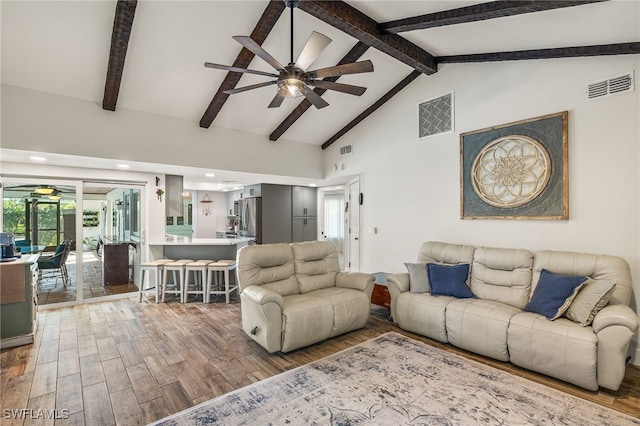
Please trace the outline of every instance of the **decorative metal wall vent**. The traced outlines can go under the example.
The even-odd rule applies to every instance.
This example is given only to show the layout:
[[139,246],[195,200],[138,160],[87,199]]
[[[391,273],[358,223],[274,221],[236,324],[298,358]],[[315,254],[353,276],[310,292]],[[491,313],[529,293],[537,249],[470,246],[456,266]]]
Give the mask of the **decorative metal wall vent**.
[[633,70],[629,72],[602,80],[592,82],[587,84],[586,93],[586,101],[632,92],[634,91],[634,75]]
[[439,134],[452,132],[454,128],[453,97],[453,91],[446,94],[420,102],[418,105],[418,138],[420,139]]
[[340,156],[347,155],[352,153],[352,144],[348,144],[340,147]]

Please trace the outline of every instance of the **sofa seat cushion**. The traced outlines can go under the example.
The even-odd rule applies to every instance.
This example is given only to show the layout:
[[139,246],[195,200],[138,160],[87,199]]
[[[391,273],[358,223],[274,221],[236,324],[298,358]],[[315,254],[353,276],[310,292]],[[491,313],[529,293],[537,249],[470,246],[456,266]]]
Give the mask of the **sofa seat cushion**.
[[334,309],[330,301],[325,299],[310,296],[306,294],[285,296],[282,312],[282,327],[283,331],[282,340],[282,347],[281,351],[285,352],[317,342],[324,340],[330,337],[333,329],[334,319]]
[[511,362],[516,365],[561,379],[590,390],[598,390],[596,367],[597,363],[597,347],[598,339],[591,327],[584,327],[565,318],[561,318],[551,321],[536,313],[523,312],[514,316],[511,320],[508,330],[508,342]]
[[507,332],[511,318],[522,311],[518,308],[502,303],[490,300],[476,299],[459,299],[448,304],[446,310],[446,324],[448,339],[451,344],[476,353],[503,361],[509,361],[509,352],[507,342]]
[[370,300],[365,292],[347,288],[332,287],[311,292],[306,294],[310,297],[321,299],[330,303],[333,308],[333,325],[331,333],[331,337],[364,327],[369,317],[371,306]]
[[433,296],[428,293],[418,293],[404,292],[399,295],[397,299],[394,319],[402,329],[417,333],[434,339],[443,342],[448,342],[445,320],[445,312],[448,304],[458,299],[448,296]]

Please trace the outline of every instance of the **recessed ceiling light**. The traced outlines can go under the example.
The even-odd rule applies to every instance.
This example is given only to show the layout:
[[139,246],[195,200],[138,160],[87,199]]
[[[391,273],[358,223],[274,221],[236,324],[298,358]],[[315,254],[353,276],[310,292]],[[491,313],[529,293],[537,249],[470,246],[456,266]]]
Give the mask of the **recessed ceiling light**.
[[130,166],[126,164],[118,164],[117,167],[122,169],[126,169],[130,168]]
[[226,192],[230,191],[229,190],[228,188],[225,188],[221,191]]
[[312,187],[316,187],[318,185],[314,183],[312,183],[308,186]]
[[205,176],[208,177],[215,177],[215,174],[213,173],[206,173]]
[[32,156],[30,158],[32,161],[43,162],[48,160],[44,157],[40,156]]

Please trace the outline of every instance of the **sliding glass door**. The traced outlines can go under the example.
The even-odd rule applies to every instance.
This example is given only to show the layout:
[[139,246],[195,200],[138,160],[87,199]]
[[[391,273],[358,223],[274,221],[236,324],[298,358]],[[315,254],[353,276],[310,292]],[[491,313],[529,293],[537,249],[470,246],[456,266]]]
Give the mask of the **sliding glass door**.
[[16,180],[3,183],[3,232],[13,233],[22,258],[38,255],[39,280],[37,289],[39,305],[46,305],[76,301],[78,284],[77,273],[78,264],[75,252],[77,243],[76,238],[76,186],[72,184],[47,181]]

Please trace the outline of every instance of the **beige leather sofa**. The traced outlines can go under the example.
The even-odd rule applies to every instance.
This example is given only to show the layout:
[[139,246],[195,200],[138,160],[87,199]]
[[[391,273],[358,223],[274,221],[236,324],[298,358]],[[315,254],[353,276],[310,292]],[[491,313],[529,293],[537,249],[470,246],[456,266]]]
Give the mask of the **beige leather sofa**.
[[326,240],[300,243],[246,246],[239,250],[237,257],[237,273],[240,290],[242,322],[243,331],[270,352],[288,352],[365,326],[370,313],[370,302],[374,284],[373,274],[340,272],[338,256],[334,245]]
[[[466,281],[475,298],[458,298],[421,292],[412,291],[409,273],[389,275],[387,282],[391,297],[391,312],[393,319],[402,328],[486,356],[504,361],[560,379],[590,390],[597,390],[599,386],[613,390],[618,390],[625,373],[625,362],[630,341],[638,327],[638,317],[628,306],[631,298],[632,284],[630,270],[626,261],[619,257],[559,251],[542,251],[535,253],[520,249],[492,248],[450,244],[439,242],[424,242],[419,251],[416,264],[434,263],[447,265],[470,264],[470,272]],[[616,283],[607,293],[608,302],[602,297],[601,304],[607,303],[595,316],[590,325],[583,325],[564,316],[551,320],[540,314],[524,310],[533,295],[543,269],[562,276],[585,276],[591,279],[588,283]],[[572,305],[587,298],[585,283],[569,307],[574,312],[581,307]]]

